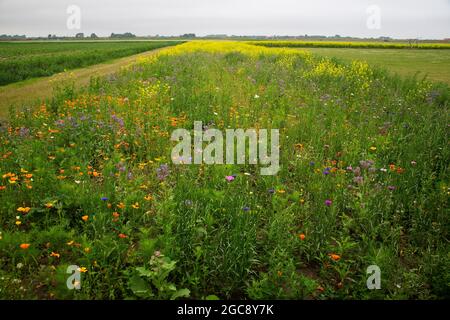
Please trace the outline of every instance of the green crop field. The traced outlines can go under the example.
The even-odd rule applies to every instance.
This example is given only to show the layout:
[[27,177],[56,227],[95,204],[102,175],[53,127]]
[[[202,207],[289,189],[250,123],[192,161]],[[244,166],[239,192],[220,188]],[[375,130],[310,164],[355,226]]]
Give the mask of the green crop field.
[[[293,48],[269,48],[237,42],[195,41],[164,49],[110,77],[92,79],[87,87],[79,87],[70,82],[59,88],[47,102],[12,112],[0,130],[0,297],[8,299],[343,299],[442,299],[450,297],[449,244],[449,93],[447,86],[424,80],[400,78],[360,61],[340,62]],[[178,129],[193,130],[195,121],[201,121],[205,127],[221,133],[230,128],[279,130],[280,170],[274,175],[261,175],[262,164],[185,164],[175,164],[173,133]],[[381,289],[367,290],[368,268],[375,265],[381,270]],[[79,271],[80,290],[67,290],[67,269]],[[187,152],[199,153],[197,146]]]
[[167,41],[113,41],[51,42],[37,42],[0,42],[0,86],[32,78],[47,76],[66,70],[84,67],[99,63],[113,59],[127,56],[154,49],[176,44],[181,42]]

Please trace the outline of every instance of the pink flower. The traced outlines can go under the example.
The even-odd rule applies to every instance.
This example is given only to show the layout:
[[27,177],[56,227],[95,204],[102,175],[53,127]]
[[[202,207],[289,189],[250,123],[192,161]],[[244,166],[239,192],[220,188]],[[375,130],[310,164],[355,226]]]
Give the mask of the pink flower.
[[329,207],[332,205],[332,201],[328,199],[326,200],[325,201],[325,205]]
[[231,181],[235,180],[235,176],[226,176],[225,179],[229,182],[233,182]]

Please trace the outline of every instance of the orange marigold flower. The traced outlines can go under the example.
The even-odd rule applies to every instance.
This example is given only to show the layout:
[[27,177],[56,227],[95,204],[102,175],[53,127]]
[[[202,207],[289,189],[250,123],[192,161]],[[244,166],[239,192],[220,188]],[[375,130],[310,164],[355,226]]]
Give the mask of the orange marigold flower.
[[329,254],[330,258],[335,261],[339,261],[341,258],[341,256],[336,254]]
[[119,218],[120,214],[117,212],[113,212],[113,217],[115,218]]
[[50,256],[53,257],[60,258],[60,254],[55,252],[51,252]]
[[0,186],[0,191],[7,189],[6,188],[6,186]]
[[88,215],[84,215],[83,217],[82,215],[82,220],[84,221],[88,221],[89,217]]
[[29,212],[31,209],[30,207],[19,207],[17,210],[17,211],[25,214]]
[[121,202],[116,206],[120,209],[124,209],[125,208],[125,204]]
[[30,246],[30,244],[26,243],[22,243],[21,245],[20,243],[20,248],[25,250],[29,248]]
[[302,233],[300,234],[299,235],[300,240],[303,240],[301,241],[305,240],[306,237],[305,234]]
[[126,235],[122,233],[121,233],[117,236],[120,236],[118,237],[122,239],[127,238],[127,235]]

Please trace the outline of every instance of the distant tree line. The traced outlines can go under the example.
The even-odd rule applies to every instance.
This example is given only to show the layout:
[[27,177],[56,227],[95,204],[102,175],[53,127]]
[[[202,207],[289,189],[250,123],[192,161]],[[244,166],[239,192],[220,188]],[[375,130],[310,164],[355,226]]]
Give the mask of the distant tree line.
[[24,35],[11,35],[4,34],[0,35],[0,40],[14,40],[24,39],[28,38]]

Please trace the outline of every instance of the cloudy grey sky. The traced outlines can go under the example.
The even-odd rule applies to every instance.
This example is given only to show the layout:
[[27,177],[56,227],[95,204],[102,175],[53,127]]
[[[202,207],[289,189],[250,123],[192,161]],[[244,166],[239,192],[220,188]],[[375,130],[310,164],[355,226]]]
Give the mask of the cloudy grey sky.
[[[90,33],[94,32],[101,36],[117,33],[132,32],[138,35],[178,35],[184,33],[195,33],[199,35],[216,34],[259,35],[333,35],[337,34],[364,37],[389,36],[399,38],[450,38],[450,0],[277,0],[95,0],[0,0],[0,34],[25,34],[29,36],[45,36],[50,33],[60,35],[73,35],[78,32]],[[66,22],[69,16],[66,12],[69,5],[77,5],[81,10],[81,30],[68,30]],[[366,26],[369,15],[365,10],[372,5],[377,5],[381,10],[381,29],[371,29]]]

